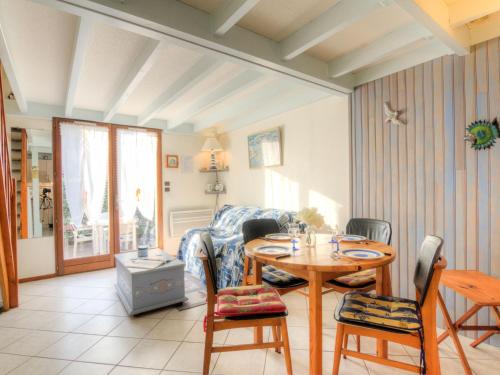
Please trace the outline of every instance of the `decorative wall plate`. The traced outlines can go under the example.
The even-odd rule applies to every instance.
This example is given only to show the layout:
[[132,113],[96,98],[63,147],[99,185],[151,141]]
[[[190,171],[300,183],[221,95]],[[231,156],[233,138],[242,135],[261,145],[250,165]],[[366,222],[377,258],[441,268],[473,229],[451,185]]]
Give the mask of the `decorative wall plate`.
[[495,143],[497,138],[499,137],[499,132],[497,118],[491,122],[486,120],[480,120],[472,122],[467,128],[467,134],[465,140],[471,142],[471,148],[478,150],[491,148]]

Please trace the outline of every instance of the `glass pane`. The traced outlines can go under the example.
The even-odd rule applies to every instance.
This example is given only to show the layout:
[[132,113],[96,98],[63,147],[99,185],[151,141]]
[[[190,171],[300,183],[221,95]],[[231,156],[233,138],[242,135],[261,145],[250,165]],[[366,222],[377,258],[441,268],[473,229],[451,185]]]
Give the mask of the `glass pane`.
[[61,124],[61,147],[63,198],[64,260],[70,259],[109,254],[109,224],[108,175],[109,133],[107,128],[95,126],[89,126],[70,124]]
[[157,154],[157,133],[126,129],[118,129],[117,134],[117,169],[119,216],[119,233],[120,251],[135,251],[138,245],[144,245],[155,248],[157,243],[156,234]]

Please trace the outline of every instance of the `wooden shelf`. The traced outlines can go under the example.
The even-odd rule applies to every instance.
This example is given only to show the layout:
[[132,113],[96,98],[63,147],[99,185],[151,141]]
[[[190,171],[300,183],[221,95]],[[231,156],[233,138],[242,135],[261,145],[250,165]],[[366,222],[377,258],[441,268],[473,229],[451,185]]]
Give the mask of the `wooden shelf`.
[[229,171],[229,169],[227,166],[226,168],[220,169],[202,169],[198,171],[201,173],[210,173],[221,172],[225,172]]
[[205,189],[205,194],[214,194],[212,195],[226,194],[226,189],[223,189],[225,190],[219,192],[215,191],[206,191]]

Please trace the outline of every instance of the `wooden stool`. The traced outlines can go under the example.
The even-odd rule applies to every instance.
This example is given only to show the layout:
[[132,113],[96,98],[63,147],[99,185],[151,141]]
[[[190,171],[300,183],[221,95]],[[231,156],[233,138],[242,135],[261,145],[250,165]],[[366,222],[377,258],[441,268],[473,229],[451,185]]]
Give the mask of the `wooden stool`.
[[[461,317],[454,323],[452,322],[443,299],[440,293],[438,295],[438,302],[441,308],[447,328],[447,330],[438,337],[438,344],[450,336],[456,348],[465,371],[469,375],[473,375],[460,342],[457,333],[460,330],[487,331],[472,343],[471,347],[475,347],[490,337],[495,334],[500,333],[500,312],[498,307],[500,306],[500,280],[477,271],[457,270],[444,270],[441,279],[442,284],[474,302],[474,305]],[[473,326],[463,324],[484,307],[490,307],[496,317],[496,326],[483,326],[479,325]]]

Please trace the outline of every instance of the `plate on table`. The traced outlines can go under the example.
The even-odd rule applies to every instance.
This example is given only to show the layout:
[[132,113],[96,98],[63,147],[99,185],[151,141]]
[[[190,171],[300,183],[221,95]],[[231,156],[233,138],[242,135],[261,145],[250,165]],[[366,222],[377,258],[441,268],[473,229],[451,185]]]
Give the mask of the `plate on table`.
[[285,233],[272,233],[274,234],[269,234],[265,235],[265,239],[269,240],[280,241],[290,241],[291,239],[290,235],[289,235]]
[[260,246],[255,248],[254,251],[258,253],[263,255],[276,256],[280,256],[291,253],[289,248],[285,246],[273,245],[266,245],[264,246]]
[[350,234],[346,235],[343,235],[341,241],[347,242],[351,242],[364,241],[367,239],[365,236]]
[[356,259],[361,259],[368,260],[381,258],[385,256],[385,254],[379,251],[370,249],[364,249],[358,248],[360,249],[350,249],[342,250],[340,251],[341,255],[351,258]]

